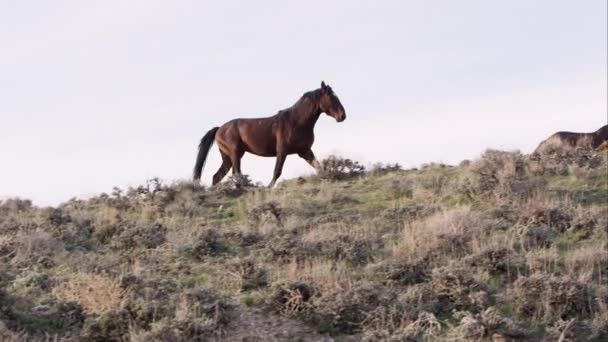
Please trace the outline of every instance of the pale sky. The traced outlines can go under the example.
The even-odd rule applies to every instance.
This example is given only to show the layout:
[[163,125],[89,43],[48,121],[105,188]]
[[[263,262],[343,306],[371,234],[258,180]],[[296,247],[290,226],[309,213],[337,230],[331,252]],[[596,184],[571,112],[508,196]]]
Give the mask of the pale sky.
[[[432,161],[451,163],[478,156],[487,148],[530,151],[548,135],[558,130],[593,131],[607,122],[607,4],[606,0],[415,1],[182,1],[126,0],[20,1],[0,0],[0,198],[16,196],[33,199],[36,205],[55,205],[72,197],[85,197],[158,177],[169,182],[191,177],[198,142],[205,132],[233,118],[269,116],[291,105],[305,92],[319,87],[321,80],[328,82],[339,96],[347,112],[347,120],[339,124],[325,115],[317,122],[314,150],[320,159],[334,153],[366,163],[397,162],[409,167]],[[242,164],[243,172],[266,184],[270,181],[275,159],[246,155]],[[295,155],[287,159],[282,179],[312,173],[312,169]],[[208,185],[221,160],[214,146],[202,178]]]

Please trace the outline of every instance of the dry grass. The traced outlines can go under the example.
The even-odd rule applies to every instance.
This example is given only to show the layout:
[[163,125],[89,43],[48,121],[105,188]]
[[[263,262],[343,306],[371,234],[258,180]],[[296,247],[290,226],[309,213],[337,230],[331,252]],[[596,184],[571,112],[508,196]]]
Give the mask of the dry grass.
[[608,250],[606,250],[606,246],[598,245],[589,245],[585,246],[582,246],[570,252],[565,256],[564,260],[566,272],[577,278],[580,282],[589,282],[594,281],[603,282],[608,281]]
[[342,290],[351,286],[353,281],[348,267],[345,262],[328,260],[320,258],[308,260],[302,264],[294,257],[286,264],[270,268],[270,277],[271,283],[284,283],[282,282],[292,283],[301,281],[309,283],[323,291],[332,291],[338,289]]
[[53,293],[61,300],[66,302],[73,301],[79,303],[85,313],[94,314],[100,314],[112,310],[121,308],[128,296],[129,291],[122,288],[119,281],[108,276],[100,274],[80,273],[77,273],[68,275],[68,278],[53,289]]
[[527,265],[531,272],[540,272],[549,274],[557,271],[560,267],[561,259],[559,251],[553,247],[552,248],[542,249],[537,249],[527,252],[525,256]]
[[434,258],[448,258],[465,254],[474,246],[479,246],[480,242],[475,240],[480,239],[480,223],[479,218],[475,212],[474,214],[468,206],[463,208],[451,209],[437,213],[421,221],[406,224],[402,230],[399,239],[393,247],[392,252],[393,256],[397,258],[412,261],[431,256]]
[[37,229],[30,231],[19,231],[14,238],[13,243],[14,244],[15,256],[10,262],[17,265],[22,264],[27,264],[33,261],[43,264],[49,265],[53,263],[51,259],[54,255],[63,250],[63,244],[59,241],[51,236],[49,233],[41,229]]

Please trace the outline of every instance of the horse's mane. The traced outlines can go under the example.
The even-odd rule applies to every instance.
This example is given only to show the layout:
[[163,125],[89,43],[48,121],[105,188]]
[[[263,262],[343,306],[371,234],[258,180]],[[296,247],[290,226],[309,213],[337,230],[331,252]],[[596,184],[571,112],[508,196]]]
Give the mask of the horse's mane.
[[304,93],[302,96],[296,103],[297,104],[301,101],[308,99],[312,101],[314,103],[318,102],[320,95],[320,89],[316,89],[316,90],[309,91]]
[[312,103],[316,103],[319,101],[320,95],[320,89],[315,89],[317,90],[312,90],[304,93],[293,105],[287,108],[281,110],[277,113],[280,114],[290,112],[304,104],[304,101],[310,100]]

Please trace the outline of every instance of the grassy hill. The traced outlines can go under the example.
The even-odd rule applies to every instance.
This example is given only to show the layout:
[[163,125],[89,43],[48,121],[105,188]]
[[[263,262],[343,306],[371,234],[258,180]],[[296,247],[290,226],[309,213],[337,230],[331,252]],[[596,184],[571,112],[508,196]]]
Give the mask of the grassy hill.
[[256,341],[308,341],[513,340],[606,340],[608,336],[608,158],[605,152],[561,151],[529,156],[514,152],[486,151],[479,160],[461,162],[459,166],[431,164],[418,169],[403,170],[396,166],[378,166],[364,172],[357,163],[336,158],[325,161],[326,175],[285,181],[273,190],[252,186],[246,178],[232,179],[212,190],[186,183],[166,185],[153,180],[140,188],[121,189],[86,200],[73,199],[55,208],[36,208],[27,200],[11,199],[0,202],[0,341],[60,340],[73,341],[176,341],[211,340]]

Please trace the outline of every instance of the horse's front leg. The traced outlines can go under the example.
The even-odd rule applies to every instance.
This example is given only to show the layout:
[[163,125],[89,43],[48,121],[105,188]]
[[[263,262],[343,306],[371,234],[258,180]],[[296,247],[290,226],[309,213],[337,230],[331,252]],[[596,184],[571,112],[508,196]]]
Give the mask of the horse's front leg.
[[268,187],[271,188],[274,186],[277,180],[280,176],[281,175],[283,166],[286,158],[286,154],[282,152],[278,153],[277,152],[277,157],[274,171],[273,178]]
[[317,173],[321,173],[322,171],[322,167],[321,165],[316,158],[312,150],[310,149],[309,149],[299,153],[297,154],[303,159],[317,171]]

